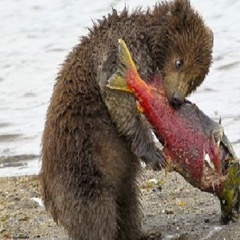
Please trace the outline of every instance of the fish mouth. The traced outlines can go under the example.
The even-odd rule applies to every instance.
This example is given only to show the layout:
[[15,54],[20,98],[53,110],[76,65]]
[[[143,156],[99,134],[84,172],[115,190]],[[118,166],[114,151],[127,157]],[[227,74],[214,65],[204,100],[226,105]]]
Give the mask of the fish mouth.
[[223,224],[227,224],[231,221],[235,222],[238,220],[240,212],[240,161],[237,157],[234,151],[232,146],[224,132],[220,124],[216,130],[210,134],[213,138],[216,144],[219,156],[220,164],[220,172],[216,169],[208,154],[209,153],[204,153],[203,169],[202,176],[200,183],[200,189],[207,192],[214,193],[218,197],[220,201],[221,211],[221,221]]
[[232,148],[224,133],[220,134],[218,132],[218,138],[214,137],[218,149],[220,164],[219,162],[220,167],[220,171],[216,169],[215,165],[213,163],[208,153],[204,152],[203,155],[203,175],[201,181],[201,187],[204,191],[205,190],[213,188],[213,192],[215,187],[215,186],[219,185],[226,180],[231,165],[234,161],[234,159],[235,153],[234,153]]
[[224,187],[224,183],[226,182],[228,175],[229,170],[234,158],[234,153],[230,143],[229,142],[222,130],[223,129],[221,129],[210,136],[213,136],[213,142],[214,140],[218,149],[220,164],[219,162],[220,167],[220,171],[219,169],[217,170],[215,166],[208,153],[204,152],[203,155],[203,169],[202,176],[200,182],[200,189],[207,192],[212,192],[216,194],[218,196],[220,196],[222,191]]

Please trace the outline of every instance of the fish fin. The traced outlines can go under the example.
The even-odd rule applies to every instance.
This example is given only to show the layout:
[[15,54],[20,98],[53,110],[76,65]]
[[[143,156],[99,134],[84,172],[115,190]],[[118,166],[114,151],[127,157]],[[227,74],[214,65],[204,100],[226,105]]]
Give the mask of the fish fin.
[[118,75],[118,73],[114,73],[108,81],[108,84],[106,86],[107,88],[115,90],[127,92],[132,93],[132,92],[129,88],[126,81],[122,76]]
[[122,70],[122,74],[126,74],[126,70],[131,69],[136,72],[137,72],[136,66],[127,47],[127,46],[123,40],[121,39],[118,40],[119,46],[119,50],[118,48],[119,53],[120,63],[122,69],[119,70]]
[[132,93],[133,92],[128,86],[126,81],[126,77],[128,70],[132,69],[130,70],[137,72],[137,71],[136,67],[133,61],[130,53],[125,43],[122,39],[117,40],[119,44],[118,48],[120,63],[119,61],[118,67],[116,73],[112,75],[112,76],[108,81],[107,87],[111,89],[128,92]]

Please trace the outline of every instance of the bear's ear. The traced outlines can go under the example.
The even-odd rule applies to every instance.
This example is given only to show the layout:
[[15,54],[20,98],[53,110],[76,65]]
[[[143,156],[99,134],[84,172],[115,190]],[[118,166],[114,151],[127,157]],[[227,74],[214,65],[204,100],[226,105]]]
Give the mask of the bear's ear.
[[188,13],[191,8],[191,6],[189,0],[176,0],[172,2],[170,9],[171,15],[175,16],[179,18],[180,17],[184,17]]

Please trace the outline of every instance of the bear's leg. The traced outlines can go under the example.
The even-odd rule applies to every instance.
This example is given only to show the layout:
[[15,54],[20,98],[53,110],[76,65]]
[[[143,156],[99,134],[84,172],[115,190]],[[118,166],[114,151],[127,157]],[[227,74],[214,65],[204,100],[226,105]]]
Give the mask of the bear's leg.
[[114,240],[118,238],[116,238],[117,232],[117,226],[116,205],[115,200],[113,196],[108,192],[104,192],[94,200],[95,199],[89,199],[85,200],[79,199],[77,206],[78,211],[73,212],[73,220],[76,216],[79,221],[72,221],[73,225],[68,229],[68,234],[72,240],[88,240],[92,239],[105,240]]
[[120,203],[118,203],[119,209],[119,219],[118,223],[119,227],[118,236],[117,240],[137,240],[142,236],[141,223],[141,219],[142,215],[140,209],[139,201],[137,196],[139,195],[135,193],[133,189],[129,189],[123,196]]
[[[135,166],[131,165],[131,171],[129,168],[129,174],[124,180],[120,191],[121,195],[117,198],[118,220],[118,235],[117,240],[158,240],[163,239],[160,232],[155,232],[149,231],[151,232],[145,233],[142,229],[142,219],[143,215],[141,210],[140,197],[140,191],[139,186],[136,179],[139,166]],[[133,170],[137,170],[136,172]]]
[[135,240],[139,239],[142,235],[141,225],[142,215],[139,199],[140,196],[139,187],[137,183],[137,177],[140,170],[140,162],[134,155],[130,155],[126,161],[126,172],[122,180],[117,199],[118,219],[118,235],[117,240]]

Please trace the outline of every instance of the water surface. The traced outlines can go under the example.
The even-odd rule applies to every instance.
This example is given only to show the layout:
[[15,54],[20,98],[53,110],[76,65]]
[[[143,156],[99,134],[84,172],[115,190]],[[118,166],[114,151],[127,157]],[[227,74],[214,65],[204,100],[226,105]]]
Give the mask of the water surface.
[[[127,1],[118,0],[114,1],[107,0],[94,2],[84,0],[78,1],[56,0],[38,0],[34,1],[28,0],[0,0],[0,27],[1,31],[0,44],[0,153],[0,176],[28,174],[38,173],[40,166],[39,159],[41,139],[47,109],[58,70],[65,57],[72,47],[79,42],[79,36],[87,34],[87,27],[92,27],[92,19],[100,18],[110,11],[112,7],[120,10],[126,5],[131,9],[140,5],[144,7],[154,5],[156,1],[131,0]],[[235,0],[193,0],[192,4],[201,14],[214,32],[214,63],[206,80],[201,87],[191,98],[206,113],[212,118],[217,119],[221,116],[223,125],[226,133],[233,145],[236,152],[240,157],[240,53],[240,1]]]

